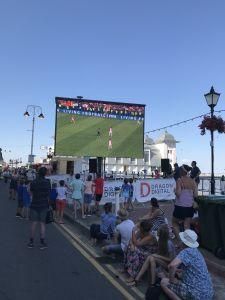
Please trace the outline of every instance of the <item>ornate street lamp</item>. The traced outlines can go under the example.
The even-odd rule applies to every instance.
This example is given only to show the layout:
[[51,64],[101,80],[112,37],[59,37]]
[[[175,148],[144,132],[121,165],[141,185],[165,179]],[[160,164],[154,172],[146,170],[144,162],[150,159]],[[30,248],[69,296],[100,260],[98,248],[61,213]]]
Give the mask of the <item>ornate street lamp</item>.
[[[220,96],[220,93],[216,93],[214,90],[213,86],[212,85],[210,92],[204,95],[207,103],[211,110],[211,118],[213,118],[214,114],[214,108],[217,104],[218,100]],[[214,195],[215,193],[215,187],[214,168],[214,131],[212,130],[210,130],[211,136],[210,147],[211,145],[211,194]]]
[[33,105],[28,105],[24,114],[25,117],[29,117],[31,113],[32,115],[32,126],[31,147],[31,152],[29,156],[28,161],[30,164],[34,162],[33,148],[34,140],[34,132],[35,118],[37,115],[38,113],[38,118],[43,119],[44,117],[41,106]]

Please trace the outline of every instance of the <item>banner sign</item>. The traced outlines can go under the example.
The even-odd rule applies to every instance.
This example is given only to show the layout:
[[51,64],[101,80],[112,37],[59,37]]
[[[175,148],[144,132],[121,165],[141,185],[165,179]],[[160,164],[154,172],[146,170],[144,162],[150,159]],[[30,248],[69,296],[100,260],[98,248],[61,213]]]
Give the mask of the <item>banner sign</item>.
[[144,202],[148,201],[153,197],[154,197],[159,200],[170,200],[175,199],[175,195],[174,191],[176,186],[176,183],[174,179],[168,178],[170,179],[162,179],[142,180],[135,183],[135,198],[136,198],[138,202]]
[[[158,200],[171,200],[175,199],[175,195],[174,191],[176,186],[176,182],[172,177],[167,179],[152,179],[140,180],[133,183],[134,187],[134,192],[133,201],[135,199],[139,202],[145,202],[150,201],[151,198],[154,197]],[[123,181],[105,181],[104,184],[103,196],[101,201],[101,205],[107,202],[115,202],[115,187],[121,189]],[[68,185],[70,180],[67,175],[58,175],[54,176],[50,176],[51,182],[57,182],[62,179],[64,179]],[[71,193],[69,193],[68,198],[71,198]],[[121,197],[119,201],[124,201]],[[68,200],[71,202],[71,199]]]

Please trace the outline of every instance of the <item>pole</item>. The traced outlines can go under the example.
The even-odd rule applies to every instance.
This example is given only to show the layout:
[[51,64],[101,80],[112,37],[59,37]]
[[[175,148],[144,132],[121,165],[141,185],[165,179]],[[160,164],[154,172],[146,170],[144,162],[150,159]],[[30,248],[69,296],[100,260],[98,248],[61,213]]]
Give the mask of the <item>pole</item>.
[[34,131],[35,117],[35,112],[32,119],[32,129],[31,144],[31,157],[33,157],[33,147],[34,135]]
[[120,188],[119,187],[115,187],[115,213],[117,217],[117,213],[120,208],[120,202],[119,200],[120,196],[119,198],[120,192]]
[[[214,195],[215,193],[215,186],[214,169],[214,134],[213,130],[210,131],[211,135],[211,141],[210,145],[211,147],[211,194]],[[211,105],[211,118],[213,117],[214,113],[214,107],[215,106]]]

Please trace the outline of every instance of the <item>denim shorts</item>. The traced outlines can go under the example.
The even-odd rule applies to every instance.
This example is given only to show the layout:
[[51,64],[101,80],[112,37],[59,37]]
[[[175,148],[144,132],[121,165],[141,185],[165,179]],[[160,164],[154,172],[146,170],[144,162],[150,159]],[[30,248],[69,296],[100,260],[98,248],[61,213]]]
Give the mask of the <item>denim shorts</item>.
[[47,213],[48,209],[49,208],[31,208],[30,211],[30,220],[34,222],[41,222],[45,223]]
[[92,194],[84,194],[84,203],[86,204],[90,204],[92,200]]

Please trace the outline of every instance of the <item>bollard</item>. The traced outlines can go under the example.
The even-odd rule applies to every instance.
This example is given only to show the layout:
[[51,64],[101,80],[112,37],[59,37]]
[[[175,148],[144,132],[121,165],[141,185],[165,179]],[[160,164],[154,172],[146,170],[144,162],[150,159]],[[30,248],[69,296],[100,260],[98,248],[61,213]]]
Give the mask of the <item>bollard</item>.
[[120,188],[119,187],[115,187],[115,213],[117,217],[117,213],[120,208],[119,198],[120,192]]

